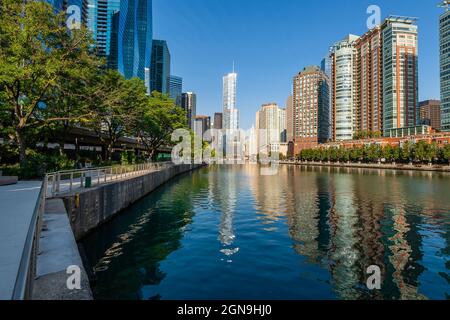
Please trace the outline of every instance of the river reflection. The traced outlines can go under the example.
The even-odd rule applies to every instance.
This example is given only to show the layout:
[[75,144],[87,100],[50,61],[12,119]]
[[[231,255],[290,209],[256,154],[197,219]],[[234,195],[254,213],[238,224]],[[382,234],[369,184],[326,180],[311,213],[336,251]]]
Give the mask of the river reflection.
[[[441,174],[334,168],[309,168],[298,166],[281,166],[276,176],[261,176],[258,165],[208,167],[175,179],[138,203],[85,240],[84,244],[89,262],[95,269],[97,280],[93,288],[97,299],[448,299],[450,295],[450,196],[450,175]],[[369,265],[378,265],[382,271],[382,289],[373,291],[366,289],[366,272]]]

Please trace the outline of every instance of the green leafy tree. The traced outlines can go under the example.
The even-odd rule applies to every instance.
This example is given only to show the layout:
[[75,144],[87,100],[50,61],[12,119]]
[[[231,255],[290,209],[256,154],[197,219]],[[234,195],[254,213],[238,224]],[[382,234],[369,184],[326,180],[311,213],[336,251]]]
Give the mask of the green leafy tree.
[[14,135],[14,139],[18,146],[21,164],[26,158],[27,138],[31,128],[66,119],[71,119],[72,115],[53,115],[52,111],[55,106],[53,102],[56,88],[64,79],[65,75],[70,75],[79,71],[80,65],[89,64],[92,59],[88,51],[92,44],[92,38],[89,32],[83,27],[79,30],[68,31],[66,24],[65,12],[55,16],[53,6],[41,1],[3,0],[0,4],[0,90],[2,94],[1,113],[10,115],[9,122]]
[[136,128],[145,111],[149,101],[143,81],[139,79],[135,78],[127,80],[120,74],[116,71],[109,70],[99,76],[96,83],[92,88],[91,98],[89,102],[92,114],[92,118],[89,125],[96,132],[106,148],[106,158],[111,161],[112,152],[119,139],[127,135],[133,135]]
[[151,95],[148,103],[144,112],[140,118],[136,128],[136,135],[143,144],[148,152],[151,159],[155,159],[157,151],[160,147],[172,145],[171,136],[174,130],[183,128],[187,129],[185,112],[181,108],[177,107],[173,101],[168,96],[155,91]]
[[450,164],[450,144],[447,144],[443,147],[442,152],[442,156],[443,160],[444,160]]
[[400,157],[402,161],[406,162],[410,161],[411,157],[411,146],[410,142],[407,141],[403,143],[400,154]]

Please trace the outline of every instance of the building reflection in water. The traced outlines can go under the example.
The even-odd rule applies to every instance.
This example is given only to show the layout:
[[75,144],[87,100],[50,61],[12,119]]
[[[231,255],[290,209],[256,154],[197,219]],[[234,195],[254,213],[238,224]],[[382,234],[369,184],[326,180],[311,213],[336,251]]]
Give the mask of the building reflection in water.
[[226,258],[226,262],[232,262],[232,256],[240,251],[234,244],[236,237],[234,232],[233,223],[238,195],[237,194],[237,189],[239,186],[236,181],[236,177],[235,173],[227,174],[215,167],[210,169],[209,181],[210,195],[212,197],[212,201],[219,205],[221,214],[218,239],[222,245],[222,249],[220,251]]
[[[423,299],[427,297],[419,291],[421,277],[426,271],[422,262],[424,258],[423,241],[420,226],[427,225],[424,217],[432,216],[435,211],[448,206],[445,201],[436,203],[436,193],[443,193],[435,188],[436,175],[431,183],[430,175],[421,175],[430,181],[413,186],[408,183],[408,179],[417,179],[417,175],[409,172],[403,173],[392,171],[353,169],[310,168],[294,166],[281,166],[278,175],[273,177],[260,176],[257,165],[246,169],[254,177],[250,184],[254,197],[258,214],[265,225],[271,222],[286,219],[289,234],[293,241],[293,248],[298,254],[306,257],[311,262],[329,270],[332,286],[340,299]],[[365,270],[372,265],[380,266],[382,273],[382,289],[370,291],[366,286],[367,275]],[[447,256],[449,249],[448,226],[441,251]],[[450,282],[448,273],[439,274]],[[450,269],[450,265],[447,261],[446,269]],[[433,223],[433,219],[429,219],[428,223]]]

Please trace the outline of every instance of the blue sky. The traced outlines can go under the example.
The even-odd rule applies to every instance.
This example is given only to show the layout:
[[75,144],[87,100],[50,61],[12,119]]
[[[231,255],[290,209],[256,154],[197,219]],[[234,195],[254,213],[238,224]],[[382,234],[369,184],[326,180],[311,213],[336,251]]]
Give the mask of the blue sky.
[[197,114],[212,115],[221,110],[222,76],[231,71],[234,59],[238,76],[238,107],[241,113],[241,128],[249,128],[254,123],[255,113],[263,103],[276,102],[283,107],[291,89],[293,76],[308,65],[318,65],[332,44],[350,33],[361,35],[366,31],[367,7],[373,4],[380,6],[383,18],[389,14],[418,17],[419,35],[419,89],[420,99],[439,98],[439,75],[438,18],[443,9],[437,7],[438,0],[324,0],[320,1],[314,0],[153,0],[154,38],[167,40],[172,57],[172,74],[184,77],[183,90],[197,92]]

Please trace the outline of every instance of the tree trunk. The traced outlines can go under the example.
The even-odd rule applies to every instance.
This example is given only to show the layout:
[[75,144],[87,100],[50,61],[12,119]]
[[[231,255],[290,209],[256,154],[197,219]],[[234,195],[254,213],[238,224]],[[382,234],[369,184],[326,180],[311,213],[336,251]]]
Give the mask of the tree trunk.
[[16,129],[16,136],[19,152],[19,156],[20,164],[22,165],[26,159],[26,139],[22,129]]

